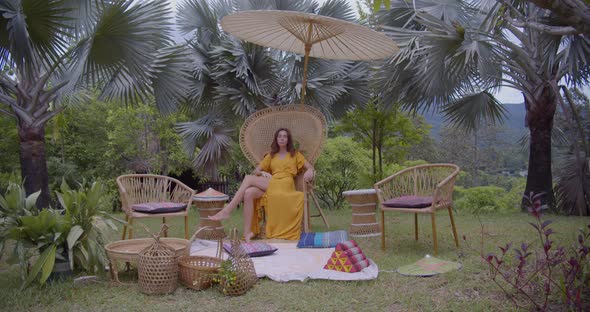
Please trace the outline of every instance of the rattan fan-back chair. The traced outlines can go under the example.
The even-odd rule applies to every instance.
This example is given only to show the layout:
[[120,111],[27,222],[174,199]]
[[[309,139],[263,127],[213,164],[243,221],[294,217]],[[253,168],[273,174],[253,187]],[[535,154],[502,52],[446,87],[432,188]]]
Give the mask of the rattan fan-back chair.
[[378,182],[374,186],[378,197],[381,214],[381,235],[382,249],[385,249],[385,229],[384,212],[389,211],[393,211],[409,213],[414,213],[415,239],[418,240],[418,214],[430,214],[433,234],[434,252],[436,256],[438,249],[435,216],[436,211],[440,209],[447,209],[449,214],[453,234],[456,246],[459,246],[458,238],[452,211],[452,197],[455,181],[459,171],[459,167],[453,164],[427,164],[410,167],[400,171]]
[[[257,111],[248,117],[241,128],[239,140],[241,149],[248,160],[255,166],[259,164],[268,152],[273,141],[275,132],[280,128],[286,128],[290,130],[295,146],[306,158],[309,163],[313,165],[319,156],[327,137],[327,123],[323,114],[318,110],[308,105],[285,105],[271,107]],[[309,232],[311,228],[311,217],[321,217],[326,227],[330,227],[313,192],[313,183],[304,183],[303,174],[299,174],[295,178],[296,190],[304,192],[303,232]],[[319,213],[310,215],[309,200],[312,199]]]
[[[129,174],[120,176],[116,180],[120,195],[123,210],[126,215],[126,220],[129,224],[129,239],[133,239],[133,220],[139,218],[162,218],[162,223],[166,223],[166,218],[180,216],[184,217],[185,234],[185,239],[188,239],[188,212],[191,207],[193,198],[195,191],[176,179],[167,176],[148,174]],[[134,211],[132,205],[152,202],[169,202],[186,204],[186,208],[182,211],[178,212],[148,214]],[[123,226],[122,240],[126,238],[127,226]],[[163,232],[167,237],[167,231]]]

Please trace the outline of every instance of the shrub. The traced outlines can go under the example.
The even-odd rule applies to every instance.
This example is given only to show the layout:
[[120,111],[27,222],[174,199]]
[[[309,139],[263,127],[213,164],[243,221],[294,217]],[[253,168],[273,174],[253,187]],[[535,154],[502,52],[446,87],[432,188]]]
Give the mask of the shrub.
[[337,209],[341,208],[344,202],[344,198],[341,192],[362,188],[372,188],[372,183],[369,178],[371,167],[371,160],[369,151],[365,149],[358,143],[354,142],[351,138],[343,137],[329,138],[324,149],[315,166],[317,171],[316,180],[317,194],[320,200],[330,209]]
[[511,206],[509,201],[511,197],[507,195],[505,189],[495,186],[483,186],[466,189],[458,186],[455,189],[455,196],[454,205],[457,211],[461,211],[478,214],[481,213],[502,212],[519,211]]
[[509,243],[499,248],[502,252],[498,255],[494,254],[481,255],[489,266],[492,280],[503,290],[518,308],[530,308],[530,304],[537,311],[548,311],[550,303],[550,299],[562,301],[566,309],[574,311],[588,311],[590,307],[590,265],[588,259],[588,255],[590,251],[590,224],[584,229],[580,229],[572,248],[554,245],[553,235],[555,232],[550,228],[551,220],[543,221],[542,216],[541,194],[531,194],[525,198],[528,203],[528,209],[536,220],[529,223],[535,230],[535,235],[538,239],[538,245],[523,243],[517,248],[512,249],[515,257],[515,261],[507,261],[513,244]]
[[[49,208],[38,211],[34,205],[40,192],[26,196],[23,185],[11,183],[4,196],[0,195],[0,256],[8,239],[14,241],[12,249],[8,254],[7,262],[11,264],[20,264],[23,287],[30,285],[33,281],[38,280],[41,285],[48,279],[57,261],[69,262],[70,268],[75,268],[91,273],[103,273],[107,262],[104,246],[106,239],[106,229],[117,229],[110,214],[99,211],[103,187],[99,182],[87,186],[82,184],[78,190],[72,190],[64,181],[57,195],[63,210]],[[25,270],[32,260],[33,264],[29,270]]]

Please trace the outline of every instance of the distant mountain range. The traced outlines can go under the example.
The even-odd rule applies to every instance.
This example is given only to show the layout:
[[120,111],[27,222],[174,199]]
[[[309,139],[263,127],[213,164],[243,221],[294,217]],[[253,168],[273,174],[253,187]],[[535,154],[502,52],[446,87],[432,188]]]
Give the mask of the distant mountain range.
[[[519,104],[502,104],[506,110],[506,116],[501,127],[506,130],[508,135],[512,137],[519,138],[529,130],[524,125],[525,111],[524,102]],[[442,113],[436,113],[428,112],[423,114],[427,122],[432,125],[432,127],[430,135],[436,140],[438,140],[440,131],[442,127],[448,124]]]

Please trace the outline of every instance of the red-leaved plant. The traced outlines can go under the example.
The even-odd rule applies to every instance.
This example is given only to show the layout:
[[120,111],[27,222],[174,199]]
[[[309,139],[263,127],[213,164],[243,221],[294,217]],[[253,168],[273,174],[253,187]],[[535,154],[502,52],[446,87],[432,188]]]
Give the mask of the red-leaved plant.
[[590,311],[590,276],[588,259],[590,236],[590,225],[579,231],[576,241],[571,251],[562,246],[555,246],[552,237],[555,232],[550,228],[551,220],[542,221],[542,211],[546,208],[541,202],[542,193],[535,194],[531,193],[523,197],[529,202],[528,210],[535,219],[535,222],[528,222],[537,232],[542,248],[535,248],[526,243],[522,243],[519,248],[514,248],[515,261],[504,261],[509,255],[512,246],[511,242],[500,248],[501,254],[489,254],[481,257],[489,264],[492,279],[506,294],[518,308],[532,308],[538,311],[545,311],[549,309],[550,297],[557,295],[556,300],[562,300],[564,310],[581,311]]

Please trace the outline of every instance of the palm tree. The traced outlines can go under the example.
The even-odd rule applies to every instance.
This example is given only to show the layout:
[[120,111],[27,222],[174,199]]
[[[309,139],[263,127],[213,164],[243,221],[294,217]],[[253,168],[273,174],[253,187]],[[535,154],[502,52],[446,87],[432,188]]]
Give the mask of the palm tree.
[[535,27],[544,31],[559,34],[573,34],[575,33],[590,36],[590,4],[588,1],[580,0],[526,0],[529,2],[533,3],[537,6],[544,9],[551,10],[556,16],[560,18],[563,24],[569,26],[559,26],[542,23],[529,23],[529,27]]
[[[192,58],[192,77],[194,81],[187,100],[186,109],[194,113],[195,121],[178,124],[178,128],[185,141],[186,150],[192,154],[200,147],[195,159],[195,167],[207,170],[210,175],[216,175],[216,166],[229,151],[236,127],[241,120],[257,110],[269,106],[296,103],[300,94],[303,60],[300,56],[255,45],[237,40],[220,29],[219,22],[223,16],[242,10],[286,10],[313,13],[353,21],[356,17],[346,0],[328,0],[320,7],[316,1],[289,1],[285,0],[269,1],[213,1],[185,0],[179,7],[178,23],[182,32],[187,36]],[[342,62],[317,59],[309,59],[306,103],[320,109],[329,117],[343,113],[348,106],[365,102],[368,98],[368,79],[369,73],[367,64],[355,62]]]
[[492,95],[499,87],[509,86],[522,92],[526,109],[525,125],[530,129],[530,142],[528,176],[525,192],[545,193],[547,204],[553,205],[551,165],[551,134],[554,115],[561,96],[559,89],[560,82],[569,86],[579,86],[588,83],[590,56],[587,52],[590,47],[589,39],[581,35],[551,35],[533,27],[516,27],[517,20],[541,21],[559,24],[558,20],[551,12],[522,1],[502,4],[491,1],[423,1],[412,4],[401,1],[392,2],[392,9],[384,14],[381,21],[391,35],[402,47],[401,51],[384,65],[381,75],[382,95],[391,101],[400,101],[417,110],[442,109],[449,119],[466,126],[471,131],[484,120],[500,121],[504,113],[499,102]]
[[129,104],[153,95],[159,108],[166,113],[174,108],[176,101],[185,91],[188,85],[187,73],[183,73],[187,50],[180,46],[174,46],[169,37],[171,12],[166,1],[98,0],[0,0],[0,66],[9,69],[0,72],[0,112],[16,119],[20,142],[20,164],[27,194],[43,190],[37,203],[38,207],[47,207],[50,201],[45,153],[45,125],[68,106],[86,103],[88,91],[98,90],[101,99],[120,99]]

